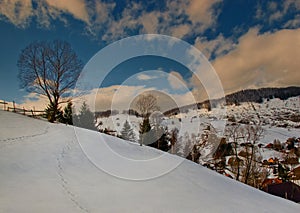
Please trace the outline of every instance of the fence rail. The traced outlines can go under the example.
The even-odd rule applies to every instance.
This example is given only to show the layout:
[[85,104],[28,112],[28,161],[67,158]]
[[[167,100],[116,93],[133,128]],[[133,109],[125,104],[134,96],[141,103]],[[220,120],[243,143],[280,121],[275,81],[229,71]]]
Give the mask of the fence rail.
[[13,100],[12,105],[12,107],[6,106],[7,104],[8,106],[8,102],[4,101],[1,101],[0,104],[3,104],[3,110],[8,111],[9,111],[25,115],[32,117],[42,116],[45,115],[45,111],[43,110],[35,110],[34,106],[33,109],[26,109],[23,107],[24,108],[19,108],[15,106],[15,102]]
[[8,103],[4,101],[1,101],[0,104],[3,104],[3,110],[6,110],[6,106]]

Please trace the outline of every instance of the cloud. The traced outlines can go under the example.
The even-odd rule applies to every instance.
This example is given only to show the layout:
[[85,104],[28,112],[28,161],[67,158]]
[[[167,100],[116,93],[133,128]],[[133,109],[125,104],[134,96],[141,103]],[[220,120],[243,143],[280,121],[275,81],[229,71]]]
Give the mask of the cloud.
[[[137,96],[146,93],[151,93],[157,98],[157,102],[161,112],[172,109],[176,107],[184,106],[190,104],[194,104],[199,100],[195,95],[195,91],[187,91],[182,94],[170,94],[168,91],[159,89],[152,87],[138,86],[116,85],[107,87],[103,88],[97,88],[84,93],[83,95],[73,98],[72,102],[75,108],[75,113],[78,113],[83,102],[85,101],[91,110],[93,111],[116,110],[123,111],[123,110],[135,108],[135,103]],[[44,96],[33,93],[31,93],[24,97],[21,103],[16,104],[16,107],[20,108],[40,110],[44,110],[48,104],[48,99]],[[12,107],[13,105],[10,101],[7,106]],[[173,72],[173,76],[179,73]],[[61,105],[61,107],[65,107],[65,105]]]
[[289,19],[285,25],[284,23],[284,27],[293,27],[297,21],[297,16],[296,14],[294,18],[291,18],[291,14],[290,13],[291,9],[295,9],[299,11],[300,9],[300,1],[289,0],[285,0],[280,2],[278,1],[268,1],[265,7],[263,7],[261,3],[258,3],[255,17],[257,20],[261,20],[265,21],[265,24],[271,25],[275,22],[278,21],[282,21],[285,17],[289,16],[288,19]]
[[[24,96],[22,101],[20,103],[16,104],[16,107],[20,108],[24,108],[23,107],[28,110],[34,109],[37,110],[44,110],[47,106],[49,102],[47,98],[45,96],[34,93],[30,93],[25,96]],[[12,106],[11,104],[10,107]]]
[[140,21],[137,17],[140,12],[141,8],[143,7],[141,3],[130,2],[124,9],[121,13],[119,19],[115,19],[114,17],[110,17],[105,27],[107,28],[101,38],[102,40],[107,41],[117,40],[125,37],[129,35],[127,31],[130,30],[134,30],[140,25]]
[[113,85],[113,86],[91,90],[89,93],[76,98],[73,102],[77,110],[79,109],[84,100],[89,106],[92,111],[101,111],[111,109],[115,110],[119,110],[128,109],[130,105],[133,100],[137,95],[146,91],[154,88],[145,88],[142,86],[135,86],[117,85]]
[[187,6],[186,11],[189,16],[190,19],[194,24],[201,23],[201,31],[202,31],[214,25],[216,22],[218,15],[214,10],[213,8],[216,4],[221,2],[221,0],[190,0]]
[[139,95],[147,93],[151,93],[157,98],[157,102],[159,107],[162,112],[178,107],[196,103],[196,100],[193,92],[189,91],[182,94],[171,94],[167,91],[158,89],[153,87],[136,86],[117,85],[96,89],[91,90],[89,93],[74,99],[73,102],[77,113],[80,108],[84,100],[89,106],[92,111],[117,110],[122,111],[128,109],[135,109],[135,103]]
[[59,20],[65,23],[69,22],[68,21],[65,15],[67,14],[73,16],[73,18],[81,21],[86,24],[87,29],[91,31],[98,29],[99,25],[107,21],[109,14],[114,7],[115,3],[104,3],[101,1],[94,1],[96,2],[81,0],[41,0],[37,1],[27,0],[4,0],[0,2],[0,14],[2,15],[1,19],[5,19],[13,24],[18,27],[24,28],[28,26],[33,18],[36,18],[38,25],[43,27],[48,28],[52,25],[52,20]]
[[190,34],[203,32],[210,27],[211,28],[215,25],[218,15],[214,7],[218,3],[222,0],[180,0],[176,1],[168,0],[165,1],[166,9],[158,8],[152,8],[149,10],[144,2],[130,2],[121,10],[117,16],[113,16],[113,11],[118,2],[111,3],[103,1],[67,0],[63,1],[59,0],[42,0],[38,1],[26,0],[4,0],[0,2],[0,13],[2,17],[17,26],[25,28],[29,25],[32,19],[36,19],[38,25],[47,28],[51,27],[53,20],[59,20],[66,24],[69,20],[66,14],[70,15],[75,19],[82,21],[86,26],[85,30],[90,34],[96,36],[102,35],[101,39],[105,41],[114,41],[136,33],[147,33],[164,34],[181,38]]
[[295,9],[300,10],[300,1],[290,0],[285,0],[283,3],[284,7],[284,11],[289,11],[287,10],[291,7],[294,7]]
[[172,89],[178,90],[180,89],[184,89],[188,86],[187,85],[185,81],[181,75],[180,73],[173,71],[171,71],[168,76],[168,80],[170,85]]
[[93,14],[94,13],[95,18],[93,22],[95,23],[93,24],[102,24],[106,22],[110,18],[112,10],[113,10],[116,5],[115,3],[105,3],[101,1],[96,1],[95,4],[95,10],[92,10],[92,12],[90,7],[89,10],[89,14]]
[[48,5],[53,8],[55,8],[61,11],[61,12],[65,12],[70,14],[75,18],[79,20],[81,20],[89,24],[89,15],[84,0],[63,0],[65,1],[57,0],[45,0]]
[[227,93],[247,88],[263,87],[272,86],[270,87],[293,85],[299,85],[299,72],[300,62],[298,58],[300,54],[300,49],[298,44],[300,43],[300,29],[292,30],[282,30],[271,33],[258,34],[259,30],[258,28],[252,28],[244,35],[239,38],[238,46],[227,54],[218,58],[213,62],[213,66],[219,75],[224,88]]
[[33,14],[32,5],[32,1],[30,0],[3,0],[5,1],[0,1],[0,14],[2,15],[2,19],[0,15],[0,17],[2,20],[5,16],[5,20],[6,19],[15,25],[22,28],[27,27],[30,21]]
[[284,24],[284,28],[299,28],[300,26],[300,15],[296,15],[294,19],[289,20]]
[[212,40],[209,40],[205,37],[197,37],[195,40],[194,46],[200,50],[208,59],[212,59],[211,58],[213,54],[216,58],[225,54],[229,51],[233,49],[235,46],[234,42],[229,38],[225,38],[222,34],[219,34],[218,37]]
[[175,37],[180,38],[181,38],[185,36],[191,32],[191,25],[187,24],[182,24],[175,27],[172,27],[171,30],[170,34]]
[[145,81],[155,79],[159,77],[157,76],[153,76],[152,74],[152,76],[145,74],[139,74],[138,76],[137,74],[137,79],[140,80],[141,80]]
[[144,12],[141,16],[139,21],[143,27],[142,31],[140,32],[145,33],[153,33],[158,32],[159,20],[159,13],[158,11],[154,11],[152,12]]

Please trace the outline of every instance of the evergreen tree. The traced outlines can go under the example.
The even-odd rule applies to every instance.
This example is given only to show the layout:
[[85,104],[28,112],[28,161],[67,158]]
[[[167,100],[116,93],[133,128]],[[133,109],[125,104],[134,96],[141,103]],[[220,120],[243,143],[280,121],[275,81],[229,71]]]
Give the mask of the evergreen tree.
[[135,139],[135,135],[132,128],[131,127],[128,121],[126,120],[121,131],[121,135],[120,137],[125,140],[131,141],[135,141],[136,137]]
[[147,145],[151,143],[151,131],[150,133],[151,127],[150,122],[148,117],[145,117],[140,125],[140,129],[139,132],[140,136],[139,138],[139,142],[141,146],[143,145]]
[[140,129],[139,134],[140,132],[140,137],[139,141],[140,145],[147,145],[164,151],[168,151],[170,148],[169,140],[170,142],[169,136],[168,129],[161,126],[157,119],[153,119],[157,122],[152,122],[152,126],[151,127],[150,121],[148,117],[145,117],[140,125]]
[[150,133],[152,141],[151,139],[151,142],[153,142],[148,145],[150,146],[159,149],[163,151],[168,151],[170,148],[171,147],[169,143],[170,139],[169,136],[168,129],[163,127],[164,126],[156,125],[151,129]]
[[152,143],[148,145],[154,147],[163,151],[168,151],[170,148],[170,136],[168,130],[168,128],[163,126],[162,123],[163,119],[163,115],[160,113],[154,113],[150,116],[150,120],[151,126],[152,126],[151,131],[153,138]]
[[282,164],[278,163],[278,176],[281,180],[282,179],[283,182],[285,182],[289,181],[289,170],[288,168],[283,166]]
[[62,115],[59,120],[61,123],[70,124],[68,125],[73,125],[73,121],[72,108],[72,102],[68,102],[67,106],[64,109],[63,115]]
[[63,114],[60,108],[61,107],[55,107],[53,103],[49,103],[46,109],[45,110],[45,116],[48,120],[48,121],[52,123],[57,120],[60,120],[61,119]]
[[67,103],[69,104],[64,108],[64,119],[66,123],[66,124],[73,125],[73,111],[72,106],[73,108],[72,102]]
[[74,124],[79,127],[85,128],[87,129],[96,130],[94,119],[94,113],[90,111],[90,110],[86,102],[83,102],[83,103],[80,110],[79,114],[76,119],[76,117],[74,117]]

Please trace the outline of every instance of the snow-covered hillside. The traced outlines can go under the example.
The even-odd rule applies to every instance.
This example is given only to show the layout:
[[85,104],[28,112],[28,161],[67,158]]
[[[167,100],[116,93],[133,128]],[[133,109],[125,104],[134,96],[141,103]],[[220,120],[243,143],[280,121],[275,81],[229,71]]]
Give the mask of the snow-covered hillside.
[[[190,161],[184,160],[176,156],[163,153],[158,150],[128,142],[92,131],[59,124],[51,124],[46,122],[7,112],[0,111],[0,212],[252,212],[299,212],[300,205],[265,193],[218,174]],[[153,166],[157,166],[158,172],[162,167],[170,166],[171,170],[161,175],[153,176]],[[133,180],[140,175],[144,175],[146,180]],[[121,167],[131,160],[134,166]],[[173,163],[179,162],[178,166],[172,169]],[[127,180],[121,177],[127,175]]]
[[[179,129],[179,136],[183,136],[185,133],[199,135],[210,125],[214,127],[218,135],[223,136],[226,125],[230,125],[231,121],[239,123],[255,122],[256,124],[263,125],[264,133],[259,142],[263,144],[267,144],[277,139],[282,142],[285,142],[288,137],[300,137],[300,121],[295,121],[300,115],[300,97],[293,97],[286,100],[274,99],[266,100],[262,103],[241,103],[239,106],[233,105],[214,108],[210,111],[203,109],[191,109],[187,112],[168,117],[164,117],[164,121],[163,124],[170,130],[175,128]],[[123,127],[125,120],[129,121],[137,139],[139,135],[139,124],[141,123],[142,119],[133,115],[121,114],[117,114],[109,117],[99,117],[96,121],[102,125],[97,126],[102,130],[106,128],[113,131],[119,135]]]

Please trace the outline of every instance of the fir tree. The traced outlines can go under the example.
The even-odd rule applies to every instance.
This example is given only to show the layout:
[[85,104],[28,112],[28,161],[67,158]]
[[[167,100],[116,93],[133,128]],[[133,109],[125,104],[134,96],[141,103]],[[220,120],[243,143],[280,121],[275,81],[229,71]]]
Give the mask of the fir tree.
[[72,108],[72,102],[68,102],[67,106],[64,109],[63,115],[62,115],[59,120],[61,123],[70,124],[68,125],[73,125],[73,121]]
[[170,145],[169,143],[170,139],[169,136],[168,129],[163,127],[164,126],[156,125],[151,129],[150,134],[152,139],[151,142],[153,142],[148,145],[150,146],[159,149],[163,151],[167,151],[170,149]]
[[120,137],[125,140],[131,141],[135,141],[135,135],[132,128],[131,127],[128,121],[126,120],[121,131],[121,135]]
[[145,117],[140,125],[140,129],[139,132],[140,136],[139,138],[139,142],[141,146],[146,144],[147,145],[151,143],[151,132],[150,134],[151,127],[150,123],[149,118]]
[[45,110],[45,116],[48,120],[48,121],[52,123],[57,120],[60,120],[62,118],[62,114],[63,114],[60,108],[61,107],[55,107],[53,103],[49,103],[46,109]]
[[72,102],[67,103],[69,104],[64,108],[64,119],[67,125],[68,124],[73,125],[73,115]]
[[74,124],[79,127],[85,128],[87,129],[96,130],[94,119],[94,113],[91,112],[86,102],[83,102],[83,103],[80,110],[79,115],[74,118]]
[[288,168],[283,166],[283,165],[279,163],[278,166],[278,176],[281,180],[282,179],[283,182],[285,182],[289,181],[289,170]]

